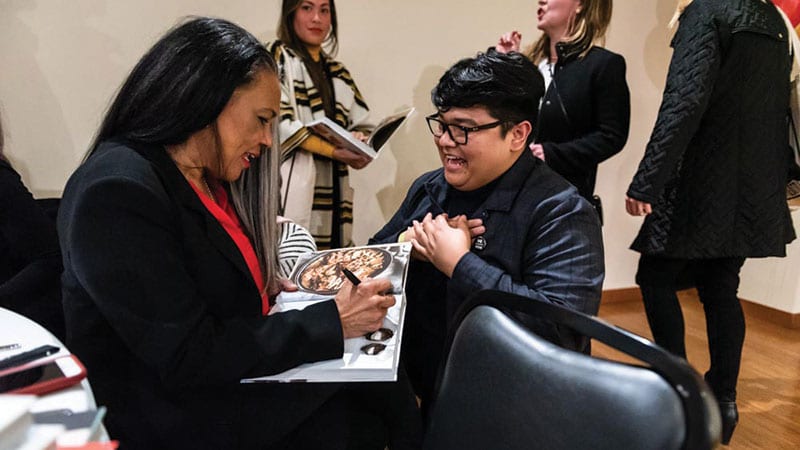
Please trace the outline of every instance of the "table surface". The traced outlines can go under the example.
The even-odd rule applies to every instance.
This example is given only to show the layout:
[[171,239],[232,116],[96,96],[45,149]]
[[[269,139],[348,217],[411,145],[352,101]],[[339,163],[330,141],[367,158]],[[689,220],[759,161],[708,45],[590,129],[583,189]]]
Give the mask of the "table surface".
[[[61,350],[56,356],[62,356],[70,354],[65,345],[47,330],[35,322],[23,316],[4,308],[0,308],[0,346],[8,344],[19,344],[20,348],[12,350],[0,351],[0,358],[5,358],[24,351],[43,345],[51,345],[58,346]],[[58,409],[70,409],[79,412],[97,408],[89,381],[85,378],[79,384],[39,397],[31,408],[32,413]],[[60,445],[71,444],[88,438],[88,429],[86,429],[86,436],[82,436],[75,430],[64,433],[57,438]],[[104,429],[100,432],[101,440],[107,440],[107,435]],[[37,425],[32,428],[40,427]]]

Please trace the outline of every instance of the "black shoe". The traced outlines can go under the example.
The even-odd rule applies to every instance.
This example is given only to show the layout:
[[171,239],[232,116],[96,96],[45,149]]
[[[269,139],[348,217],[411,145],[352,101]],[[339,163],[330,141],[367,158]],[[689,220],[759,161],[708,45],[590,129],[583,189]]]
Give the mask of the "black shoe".
[[719,407],[722,421],[722,444],[728,445],[730,441],[735,428],[738,422],[739,417],[736,402],[724,401],[719,403]]

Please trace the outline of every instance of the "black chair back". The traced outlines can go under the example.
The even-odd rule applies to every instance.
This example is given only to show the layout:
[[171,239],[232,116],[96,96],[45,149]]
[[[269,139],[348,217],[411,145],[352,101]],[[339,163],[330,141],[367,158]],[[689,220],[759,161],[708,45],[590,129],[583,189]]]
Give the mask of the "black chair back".
[[[448,338],[446,363],[441,371],[435,400],[432,406],[424,448],[429,449],[636,449],[709,449],[719,444],[721,424],[716,404],[710,391],[701,378],[688,364],[645,339],[593,317],[561,307],[498,291],[484,291],[477,294],[460,309]],[[633,357],[646,365],[635,365],[597,358],[556,346],[533,333],[507,313],[520,312],[564,326]]]

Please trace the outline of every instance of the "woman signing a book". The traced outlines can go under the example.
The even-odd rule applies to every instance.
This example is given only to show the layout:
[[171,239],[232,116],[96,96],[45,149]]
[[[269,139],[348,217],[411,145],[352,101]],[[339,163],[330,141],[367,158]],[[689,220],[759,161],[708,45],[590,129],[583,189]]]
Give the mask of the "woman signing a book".
[[106,426],[112,438],[120,440],[122,449],[225,449],[244,448],[279,449],[346,448],[348,399],[337,384],[240,384],[239,379],[279,373],[304,363],[342,357],[344,339],[380,329],[387,310],[395,302],[388,279],[365,279],[355,288],[347,281],[335,298],[303,309],[268,315],[273,298],[285,284],[279,278],[276,258],[279,148],[272,143],[281,101],[277,66],[265,47],[247,31],[222,19],[194,18],[169,31],[139,61],[113,100],[84,162],[68,180],[59,212],[58,229],[64,257],[63,296],[69,348],[84,362],[98,403],[108,407]]
[[319,249],[337,248],[351,245],[353,194],[348,178],[348,168],[361,169],[371,161],[368,157],[334,145],[318,136],[310,134],[304,125],[315,119],[327,117],[346,129],[352,130],[355,137],[363,139],[372,127],[366,123],[368,108],[349,72],[341,63],[332,59],[338,47],[338,30],[335,4],[333,0],[283,0],[281,15],[277,33],[279,39],[267,46],[281,69],[280,136],[284,150],[295,149],[286,155],[281,167],[281,206],[284,215],[308,229],[314,237]]

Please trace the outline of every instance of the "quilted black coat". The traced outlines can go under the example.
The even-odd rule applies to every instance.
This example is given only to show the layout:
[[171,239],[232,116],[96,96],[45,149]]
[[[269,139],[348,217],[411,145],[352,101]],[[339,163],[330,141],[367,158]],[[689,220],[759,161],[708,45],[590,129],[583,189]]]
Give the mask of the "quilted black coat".
[[681,258],[750,257],[785,256],[785,247],[795,236],[785,197],[785,188],[788,160],[787,112],[789,105],[789,73],[791,65],[785,24],[772,4],[761,0],[696,0],[683,12],[672,46],[674,50],[658,117],[643,159],[627,193],[629,197],[651,203],[654,211],[646,219],[631,248],[644,254]]

